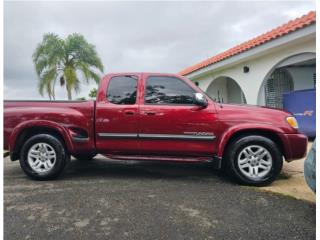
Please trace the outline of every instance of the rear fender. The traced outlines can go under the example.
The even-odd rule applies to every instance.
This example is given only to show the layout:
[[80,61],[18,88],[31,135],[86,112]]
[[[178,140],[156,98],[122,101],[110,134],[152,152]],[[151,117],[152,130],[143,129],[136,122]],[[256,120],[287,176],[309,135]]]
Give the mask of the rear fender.
[[44,120],[32,120],[28,121],[25,121],[19,124],[14,128],[9,140],[9,146],[10,152],[14,152],[16,144],[18,139],[23,131],[29,129],[33,127],[42,127],[54,130],[60,133],[61,137],[62,136],[67,148],[70,153],[74,152],[74,147],[70,135],[66,129],[57,123],[55,122]]

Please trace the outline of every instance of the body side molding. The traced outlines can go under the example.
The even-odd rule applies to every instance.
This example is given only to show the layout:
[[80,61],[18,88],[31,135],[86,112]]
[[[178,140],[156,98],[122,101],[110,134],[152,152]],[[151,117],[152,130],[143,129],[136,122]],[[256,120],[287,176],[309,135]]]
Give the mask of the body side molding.
[[165,140],[169,139],[174,140],[193,140],[208,141],[213,140],[217,137],[213,135],[207,136],[196,135],[176,134],[139,134],[121,133],[98,133],[98,136],[102,138],[131,138],[150,139],[161,139]]
[[102,138],[138,138],[138,134],[122,133],[97,133],[98,136]]

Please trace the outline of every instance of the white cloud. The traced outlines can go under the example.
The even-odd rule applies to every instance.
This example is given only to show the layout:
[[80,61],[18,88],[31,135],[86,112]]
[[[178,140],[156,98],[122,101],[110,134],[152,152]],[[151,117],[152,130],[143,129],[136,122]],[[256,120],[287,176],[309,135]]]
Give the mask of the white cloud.
[[[177,72],[188,66],[225,50],[292,19],[315,9],[315,4],[311,1],[291,2],[275,1],[269,2],[130,2],[5,2],[4,23],[4,71],[5,99],[42,99],[37,90],[37,79],[31,57],[37,43],[41,41],[42,35],[47,32],[54,32],[65,38],[70,33],[78,32],[84,35],[89,42],[95,45],[100,56],[105,66],[105,72],[138,71]],[[74,97],[87,97],[89,90],[96,85],[92,83],[88,85],[82,85],[82,91]],[[56,96],[60,99],[66,99],[66,91],[57,86]]]

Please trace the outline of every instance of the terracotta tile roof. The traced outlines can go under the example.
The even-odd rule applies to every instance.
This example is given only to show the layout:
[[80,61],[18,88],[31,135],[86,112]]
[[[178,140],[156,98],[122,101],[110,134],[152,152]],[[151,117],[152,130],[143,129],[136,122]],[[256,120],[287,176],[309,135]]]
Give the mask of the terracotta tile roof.
[[178,73],[181,75],[186,75],[200,69],[212,64],[216,63],[225,59],[243,52],[268,42],[272,40],[288,34],[297,30],[303,28],[312,24],[316,22],[316,11],[312,11],[307,14],[295,19],[272,30],[256,37],[250,40],[236,46],[226,51],[219,54],[187,68]]

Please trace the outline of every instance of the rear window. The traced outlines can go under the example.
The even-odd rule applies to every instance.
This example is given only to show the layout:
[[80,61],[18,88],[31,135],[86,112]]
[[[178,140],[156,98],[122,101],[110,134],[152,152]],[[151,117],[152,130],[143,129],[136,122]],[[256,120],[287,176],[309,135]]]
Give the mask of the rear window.
[[107,91],[107,96],[106,96],[108,101],[114,104],[117,104],[132,105],[136,103],[137,87],[137,77],[135,76],[114,76],[116,77],[112,77],[109,83]]

